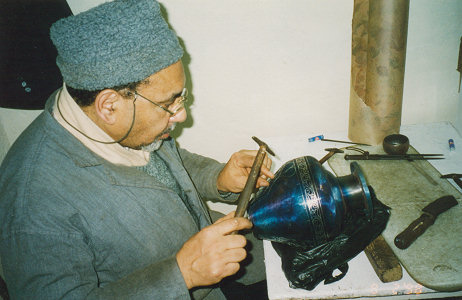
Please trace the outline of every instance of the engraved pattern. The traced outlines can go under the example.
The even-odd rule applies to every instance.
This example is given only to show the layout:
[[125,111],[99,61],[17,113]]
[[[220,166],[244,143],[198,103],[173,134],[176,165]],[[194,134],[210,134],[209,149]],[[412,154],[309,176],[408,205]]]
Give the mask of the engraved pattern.
[[299,158],[295,159],[295,164],[296,164],[303,188],[305,197],[305,200],[310,218],[316,241],[319,244],[327,242],[327,236],[324,229],[324,224],[322,214],[321,202],[314,188],[313,181],[311,174],[306,161],[304,157]]

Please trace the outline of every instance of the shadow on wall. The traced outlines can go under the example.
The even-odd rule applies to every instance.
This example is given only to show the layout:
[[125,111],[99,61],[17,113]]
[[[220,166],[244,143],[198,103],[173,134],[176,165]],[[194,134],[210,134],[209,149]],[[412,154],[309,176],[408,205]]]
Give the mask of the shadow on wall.
[[190,71],[189,66],[191,59],[190,55],[186,52],[186,47],[183,40],[179,38],[180,45],[184,48],[184,54],[182,60],[184,68],[185,73],[186,81],[185,85],[188,91],[188,100],[185,106],[186,111],[188,115],[187,120],[182,123],[177,125],[176,129],[172,132],[172,136],[176,139],[182,134],[184,128],[189,128],[193,126],[194,120],[191,111],[191,106],[194,102],[193,88],[191,79],[191,75]]
[[[183,64],[185,73],[186,81],[185,85],[188,90],[188,101],[185,107],[188,114],[188,117],[185,122],[177,125],[176,129],[172,132],[172,136],[176,139],[182,134],[184,128],[189,128],[193,126],[194,121],[192,116],[190,106],[194,103],[193,88],[191,78],[191,74],[189,66],[191,62],[191,57],[187,51],[186,44],[185,46],[184,40],[178,37],[180,45],[184,49],[184,53],[182,59]],[[174,30],[170,24],[168,20],[168,13],[163,4],[160,3],[161,12],[169,26]]]

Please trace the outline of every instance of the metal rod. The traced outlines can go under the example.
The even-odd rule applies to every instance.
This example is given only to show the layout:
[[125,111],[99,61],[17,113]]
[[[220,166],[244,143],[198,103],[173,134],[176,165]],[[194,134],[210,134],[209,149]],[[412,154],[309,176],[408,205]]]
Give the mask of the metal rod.
[[247,180],[245,186],[243,190],[239,195],[237,208],[235,213],[235,217],[243,217],[245,213],[252,194],[254,191],[258,177],[259,177],[260,169],[263,163],[264,159],[266,155],[266,151],[267,149],[265,145],[261,145],[258,151]]
[[335,140],[331,139],[322,138],[321,141],[325,141],[341,143],[351,144],[367,146],[371,146],[372,145],[362,143],[358,143],[346,141]]
[[257,180],[259,176],[261,167],[267,152],[274,156],[274,152],[270,149],[266,143],[257,138],[258,137],[253,136],[252,139],[259,145],[259,149],[250,171],[249,175],[243,190],[238,197],[238,201],[237,208],[235,213],[235,217],[243,217],[247,209],[248,204],[250,201],[251,195],[255,192]]
[[343,153],[344,151],[337,148],[327,148],[324,150],[328,151],[328,154],[327,154],[319,160],[319,162],[321,165],[329,159],[335,154],[338,153]]
[[348,154],[344,156],[345,160],[412,160],[427,160],[440,159],[444,159],[444,157],[435,157],[438,156],[440,155],[438,154],[420,155],[411,155],[413,154],[405,155],[388,155],[372,154],[350,155],[349,156]]
[[276,156],[274,152],[269,148],[267,144],[256,137],[254,136],[252,136],[252,139],[260,146],[265,146],[266,148],[266,150],[270,155],[275,156]]

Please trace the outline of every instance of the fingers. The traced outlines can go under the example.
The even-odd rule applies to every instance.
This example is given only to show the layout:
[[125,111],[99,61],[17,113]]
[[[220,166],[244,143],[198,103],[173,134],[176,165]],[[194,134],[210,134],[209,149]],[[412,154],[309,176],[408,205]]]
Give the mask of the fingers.
[[[222,235],[227,235],[233,232],[245,229],[249,229],[252,228],[252,224],[247,218],[239,217],[240,218],[229,217],[231,213],[226,216],[218,220],[213,225],[209,226],[211,229]],[[234,211],[232,214],[234,215]]]
[[274,174],[275,173],[271,172],[269,168],[263,165],[261,168],[261,174],[262,178],[263,176],[271,178],[274,178]]
[[275,175],[270,170],[272,162],[269,158],[266,162],[265,160],[260,170],[260,175],[258,179],[257,178],[256,187],[259,188],[265,186],[269,186],[268,178],[274,178]]
[[239,269],[239,262],[246,258],[246,253],[245,246],[247,242],[244,236],[240,235],[229,235],[230,232],[249,228],[253,225],[247,218],[234,218],[234,212],[230,212],[227,216],[223,217],[213,224],[203,229],[198,233],[191,237],[183,246],[176,255],[177,262],[186,284],[188,288],[207,285],[214,284],[220,281],[225,277],[235,274]]
[[220,256],[215,257],[209,259],[207,264],[208,268],[208,272],[213,279],[212,281],[217,282],[224,278],[232,275],[236,273],[240,268],[240,262],[246,258],[247,254],[245,250],[241,248],[242,249],[232,249],[222,252]]
[[270,170],[272,165],[272,160],[268,157],[270,156],[266,155],[264,160],[263,165],[269,170]]
[[240,268],[240,264],[237,262],[235,263],[228,263],[225,268],[225,272],[226,272],[224,277],[227,277],[233,275],[238,272]]
[[[242,150],[238,152],[238,153],[242,154],[242,158],[241,156],[239,160],[240,162],[240,166],[245,168],[247,172],[247,174],[249,174],[255,160],[256,156],[258,152],[257,150]],[[272,165],[272,161],[270,157],[267,155],[265,155],[260,171],[262,173],[260,174],[273,179],[274,175],[270,170]]]
[[[245,185],[258,152],[257,150],[242,150],[233,154],[228,162],[220,173],[217,179],[217,189],[220,191],[237,193],[242,191]],[[265,155],[260,171],[258,180],[257,181],[257,187],[266,186],[268,185],[267,180],[269,178],[274,178],[274,174],[270,171],[272,164],[272,160],[266,155]]]
[[243,168],[248,168],[250,172],[250,169],[252,166],[256,156],[258,152],[257,150],[239,150],[241,151],[237,152],[238,156],[238,165]]
[[[245,258],[245,252],[244,248],[247,243],[247,239],[243,235],[238,234],[234,235],[228,235],[224,237],[220,242],[215,244],[213,250],[221,255],[220,259],[227,262],[237,262]],[[226,253],[230,250],[239,250],[241,248],[243,256],[235,257],[237,258],[231,258],[235,256],[230,256]]]
[[263,178],[263,176],[257,179],[256,188],[257,186],[257,188],[269,186],[269,182],[265,179],[267,178]]
[[225,255],[228,262],[227,264],[231,264],[238,263],[245,259],[247,255],[247,252],[242,248],[238,248],[234,249],[230,249],[224,252],[223,253],[224,257]]

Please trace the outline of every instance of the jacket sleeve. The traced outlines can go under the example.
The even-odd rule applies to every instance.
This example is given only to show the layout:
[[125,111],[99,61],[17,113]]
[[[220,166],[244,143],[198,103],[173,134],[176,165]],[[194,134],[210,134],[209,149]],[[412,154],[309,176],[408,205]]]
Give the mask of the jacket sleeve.
[[178,148],[179,153],[185,167],[201,196],[207,200],[218,201],[235,202],[239,194],[224,195],[218,191],[216,183],[219,174],[226,164],[220,163],[213,159],[192,153],[182,148]]
[[115,282],[100,286],[100,280],[92,266],[95,259],[89,247],[81,236],[70,234],[62,234],[28,233],[21,232],[13,234],[2,242],[2,262],[10,295],[12,299],[162,299],[167,295],[175,299],[190,299],[189,292],[182,277],[174,255],[163,260],[153,263],[142,269],[137,270]]

